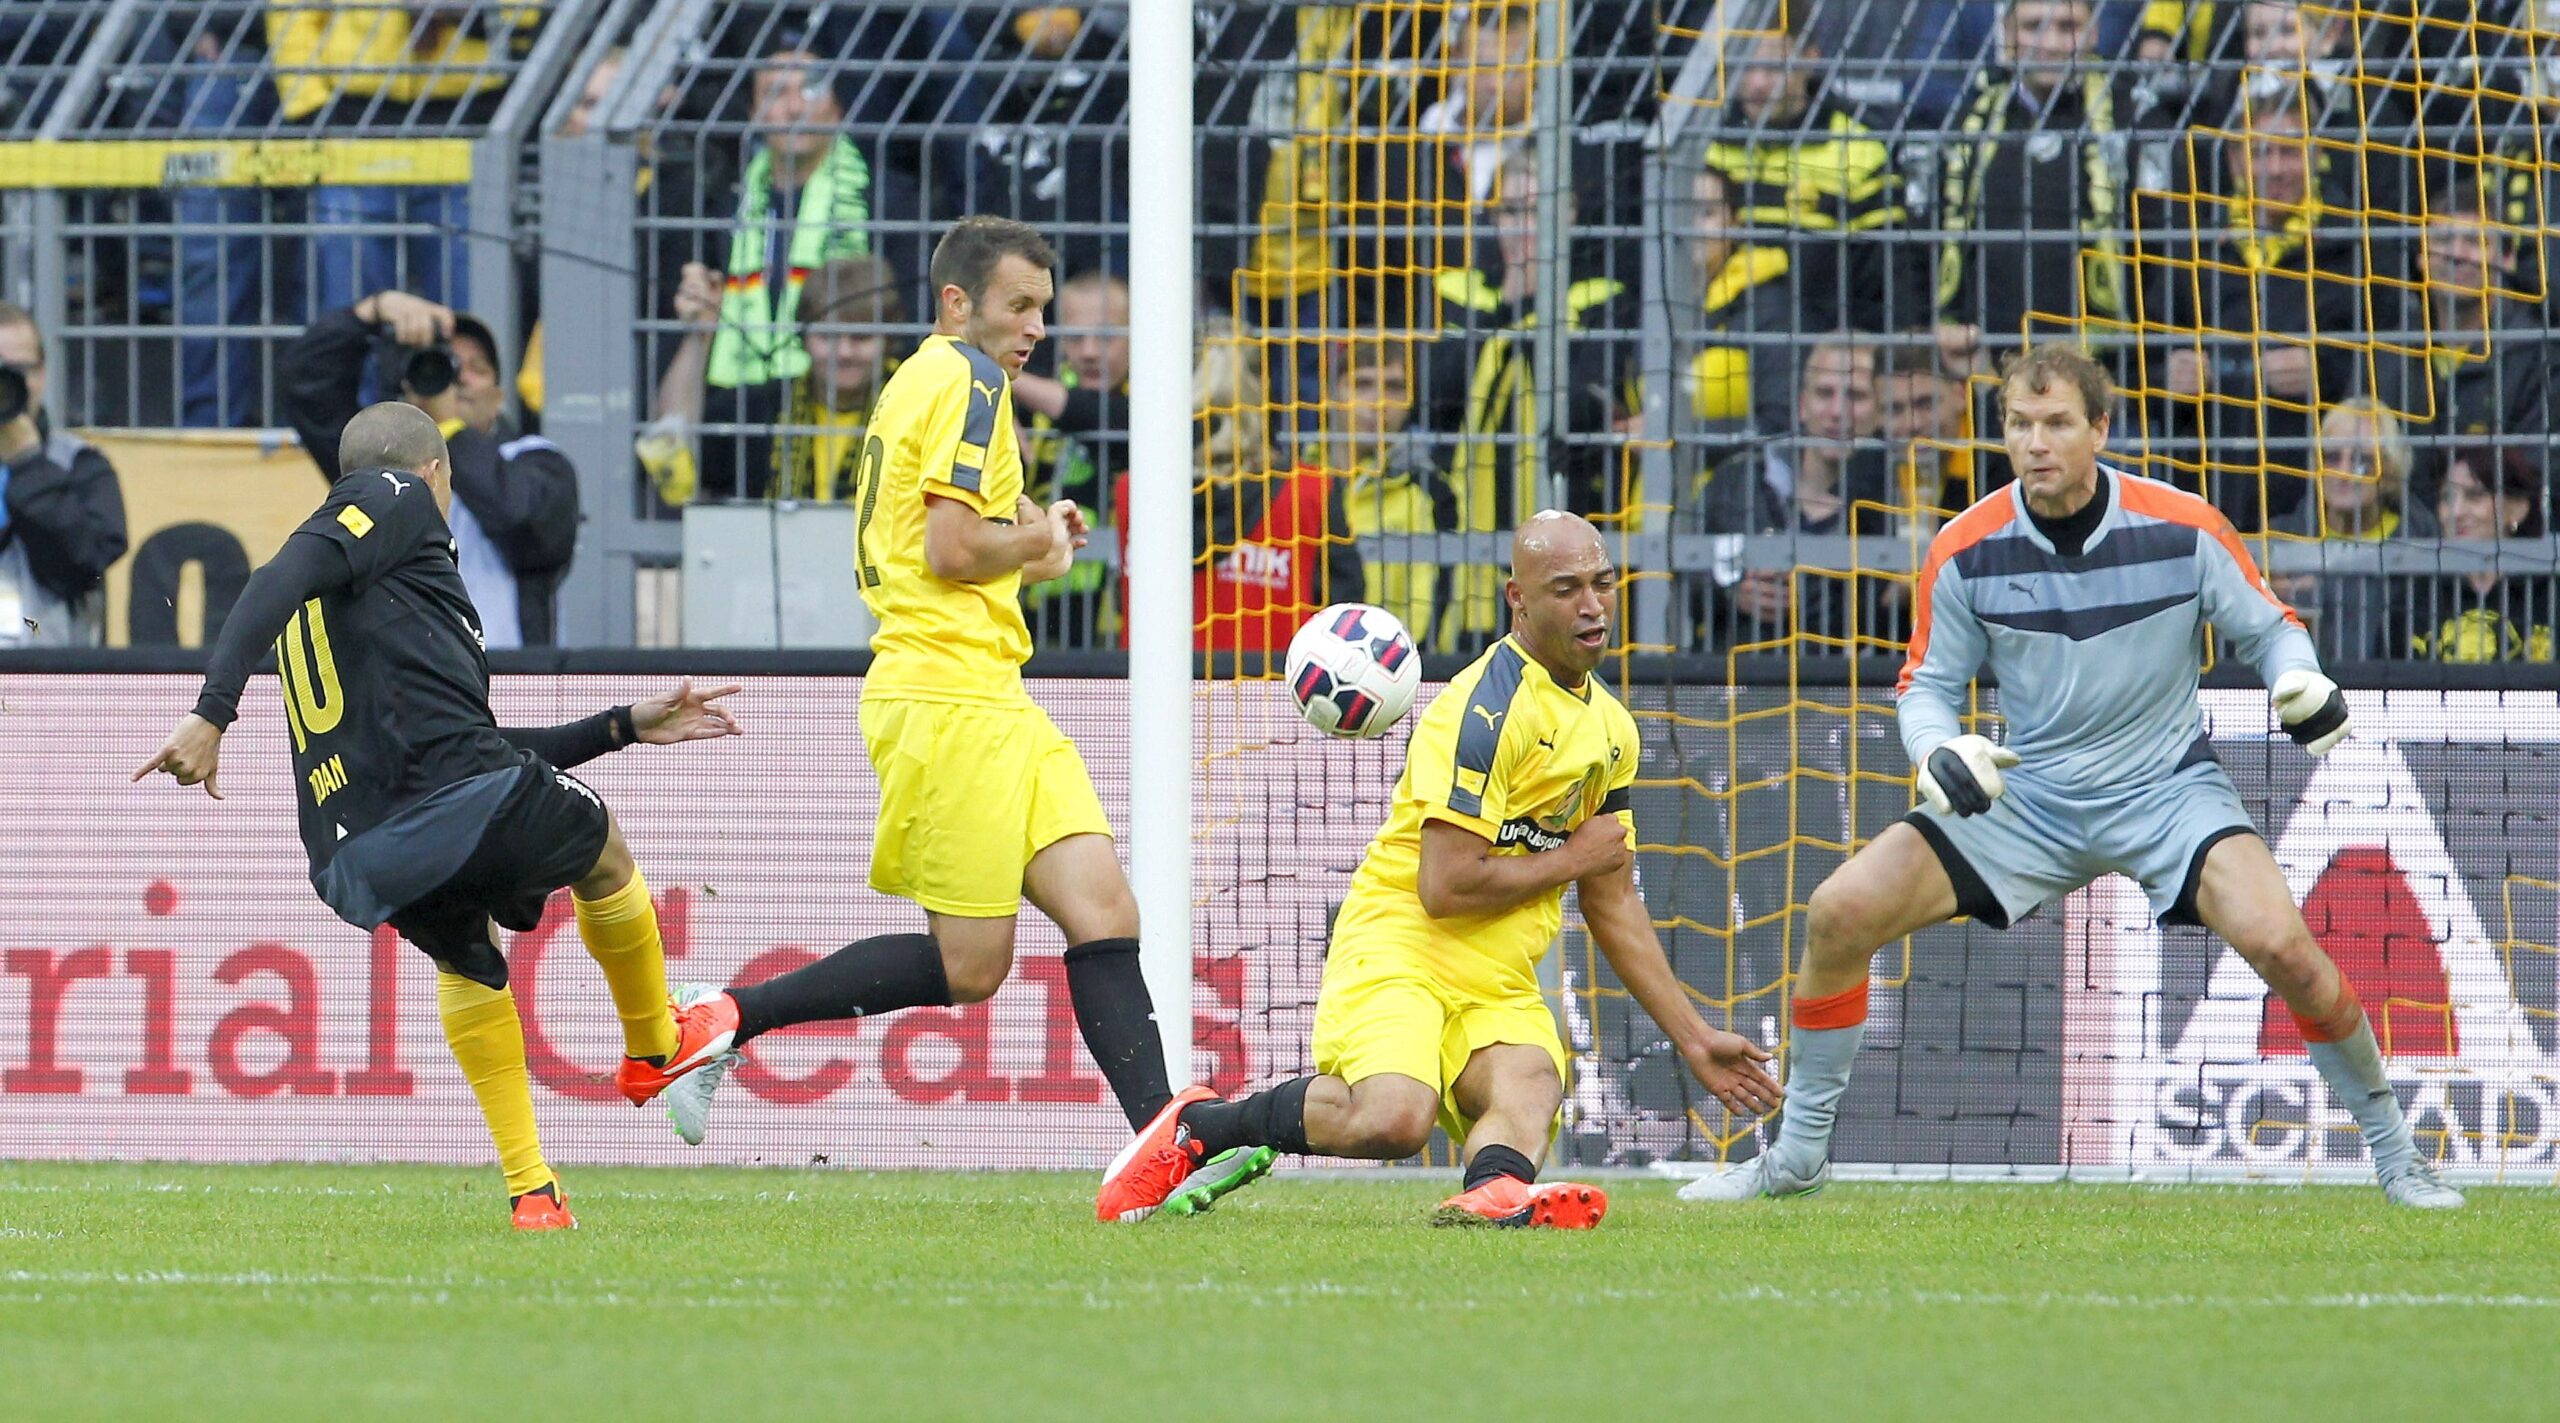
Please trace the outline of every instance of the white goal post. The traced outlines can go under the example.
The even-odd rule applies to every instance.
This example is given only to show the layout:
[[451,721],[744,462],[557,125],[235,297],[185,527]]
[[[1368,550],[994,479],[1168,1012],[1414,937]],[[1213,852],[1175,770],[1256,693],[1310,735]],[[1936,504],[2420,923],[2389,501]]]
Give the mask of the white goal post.
[[1193,1082],[1193,693],[1191,532],[1187,512],[1192,498],[1191,381],[1194,310],[1193,111],[1193,11],[1179,0],[1133,0],[1130,29],[1130,164],[1131,380],[1130,507],[1140,513],[1123,532],[1124,564],[1130,586],[1128,675],[1130,758],[1129,865],[1142,923],[1143,963],[1174,1088]]

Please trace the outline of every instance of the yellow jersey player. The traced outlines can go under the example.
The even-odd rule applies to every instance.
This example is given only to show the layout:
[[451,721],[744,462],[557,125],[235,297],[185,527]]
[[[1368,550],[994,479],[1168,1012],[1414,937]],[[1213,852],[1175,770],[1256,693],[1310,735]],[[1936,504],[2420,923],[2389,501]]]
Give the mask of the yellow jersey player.
[[1672,1040],[1693,1075],[1735,1113],[1760,1113],[1779,1099],[1760,1047],[1702,1021],[1670,968],[1636,884],[1629,796],[1640,751],[1633,718],[1594,674],[1615,617],[1619,579],[1597,530],[1578,516],[1549,510],[1526,521],[1515,535],[1507,594],[1513,632],[1461,673],[1430,706],[1413,733],[1389,818],[1374,839],[1337,918],[1312,1032],[1316,1074],[1238,1100],[1186,1102],[1143,1134],[1103,1188],[1105,1215],[1187,1214],[1207,1202],[1193,1184],[1199,1163],[1247,1146],[1344,1157],[1400,1159],[1422,1151],[1436,1120],[1463,1146],[1464,1188],[1435,1211],[1435,1223],[1590,1228],[1606,1213],[1598,1187],[1535,1181],[1564,1097],[1567,1058],[1534,972],[1561,925],[1563,889],[1576,885],[1589,931],[1632,995]]
[[[687,1021],[700,1014],[732,1048],[781,1026],[989,999],[1012,968],[1018,910],[1026,897],[1064,931],[1067,982],[1081,1034],[1134,1128],[1171,1114],[1174,1100],[1139,956],[1139,917],[1094,786],[1077,750],[1027,694],[1020,670],[1031,649],[1019,599],[1022,586],[1064,576],[1087,528],[1072,500],[1041,507],[1025,497],[1010,383],[1044,335],[1055,255],[1032,227],[982,215],[960,220],[937,245],[929,267],[938,302],[936,329],[883,387],[867,428],[855,479],[857,575],[865,600],[879,621],[858,715],[882,794],[869,878],[874,889],[916,902],[927,914],[927,932],[877,935],[763,984],[688,995]],[[668,1101],[679,1134],[700,1141],[717,1071]],[[1267,1151],[1234,1185],[1268,1169]]]

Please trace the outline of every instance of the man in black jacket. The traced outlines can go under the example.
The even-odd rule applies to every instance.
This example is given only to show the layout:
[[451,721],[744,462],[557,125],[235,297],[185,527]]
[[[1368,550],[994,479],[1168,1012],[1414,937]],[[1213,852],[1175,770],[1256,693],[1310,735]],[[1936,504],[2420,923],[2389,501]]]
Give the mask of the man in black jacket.
[[128,541],[123,496],[116,472],[103,453],[67,432],[52,430],[41,410],[46,384],[43,341],[32,315],[22,308],[0,301],[0,365],[15,370],[25,385],[24,408],[0,424],[0,646],[97,646],[103,642],[103,572],[126,552]]
[[2522,289],[2530,273],[2519,268],[2518,242],[2527,216],[2507,208],[2507,195],[2483,185],[2477,173],[2456,171],[2440,181],[2429,195],[2413,290],[2400,286],[2375,292],[2376,319],[2393,338],[2392,348],[2377,354],[2369,391],[2403,420],[2418,454],[2408,491],[2411,503],[2430,504],[2437,500],[2455,446],[2483,441],[2515,450],[2542,482],[2546,501],[2553,475],[2552,433],[2560,417],[2560,380],[2541,313]]
[[[557,446],[538,436],[519,436],[505,423],[496,342],[478,319],[403,292],[384,291],[321,317],[284,350],[281,364],[285,411],[324,478],[334,483],[339,474],[338,433],[364,404],[366,373],[373,372],[383,398],[400,400],[424,410],[441,424],[451,453],[457,562],[482,623],[488,647],[544,646],[556,642],[554,595],[573,554],[580,514],[576,470]],[[457,373],[448,388],[425,393],[403,383],[402,362],[389,348],[411,350],[447,346]]]
[[2122,232],[2128,225],[2132,192],[2166,183],[2151,96],[2123,72],[2110,73],[2095,63],[2095,10],[2090,0],[2011,0],[2001,11],[2001,63],[1981,73],[1942,155],[1936,220],[1943,238],[1938,250],[1936,305],[1942,349],[1951,366],[1966,373],[1990,368],[2002,350],[2016,346],[2029,316],[2067,323],[2087,318],[2123,321],[2132,315]]

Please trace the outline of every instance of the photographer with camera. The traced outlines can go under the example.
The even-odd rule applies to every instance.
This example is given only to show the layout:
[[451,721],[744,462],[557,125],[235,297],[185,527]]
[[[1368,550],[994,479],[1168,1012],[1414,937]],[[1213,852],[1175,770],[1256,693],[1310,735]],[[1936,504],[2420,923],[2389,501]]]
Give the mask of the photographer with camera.
[[127,551],[128,542],[123,495],[117,473],[103,453],[68,432],[51,429],[40,407],[46,389],[43,337],[28,310],[0,301],[0,646],[99,646],[104,636],[104,572]]
[[577,473],[567,457],[547,439],[515,433],[503,416],[504,390],[491,331],[476,318],[405,292],[385,291],[320,317],[284,350],[280,365],[284,409],[325,480],[338,477],[337,435],[372,394],[417,406],[442,425],[451,459],[454,502],[451,520],[458,566],[481,619],[488,647],[545,646],[556,642],[555,594],[572,556],[580,518]]

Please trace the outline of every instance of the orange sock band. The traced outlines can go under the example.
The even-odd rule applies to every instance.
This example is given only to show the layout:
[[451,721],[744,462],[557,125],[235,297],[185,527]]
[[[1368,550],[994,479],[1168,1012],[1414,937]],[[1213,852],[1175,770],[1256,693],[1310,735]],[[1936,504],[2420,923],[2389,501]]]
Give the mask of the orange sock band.
[[2339,1041],[2351,1036],[2364,1021],[2364,1012],[2352,987],[2342,982],[2339,999],[2328,1014],[2319,1019],[2307,1018],[2298,1013],[2292,1015],[2305,1043]]
[[1869,981],[1862,980],[1852,988],[1827,996],[1815,998],[1797,998],[1792,1005],[1792,1023],[1795,1028],[1817,1030],[1847,1028],[1864,1024],[1868,1015]]

